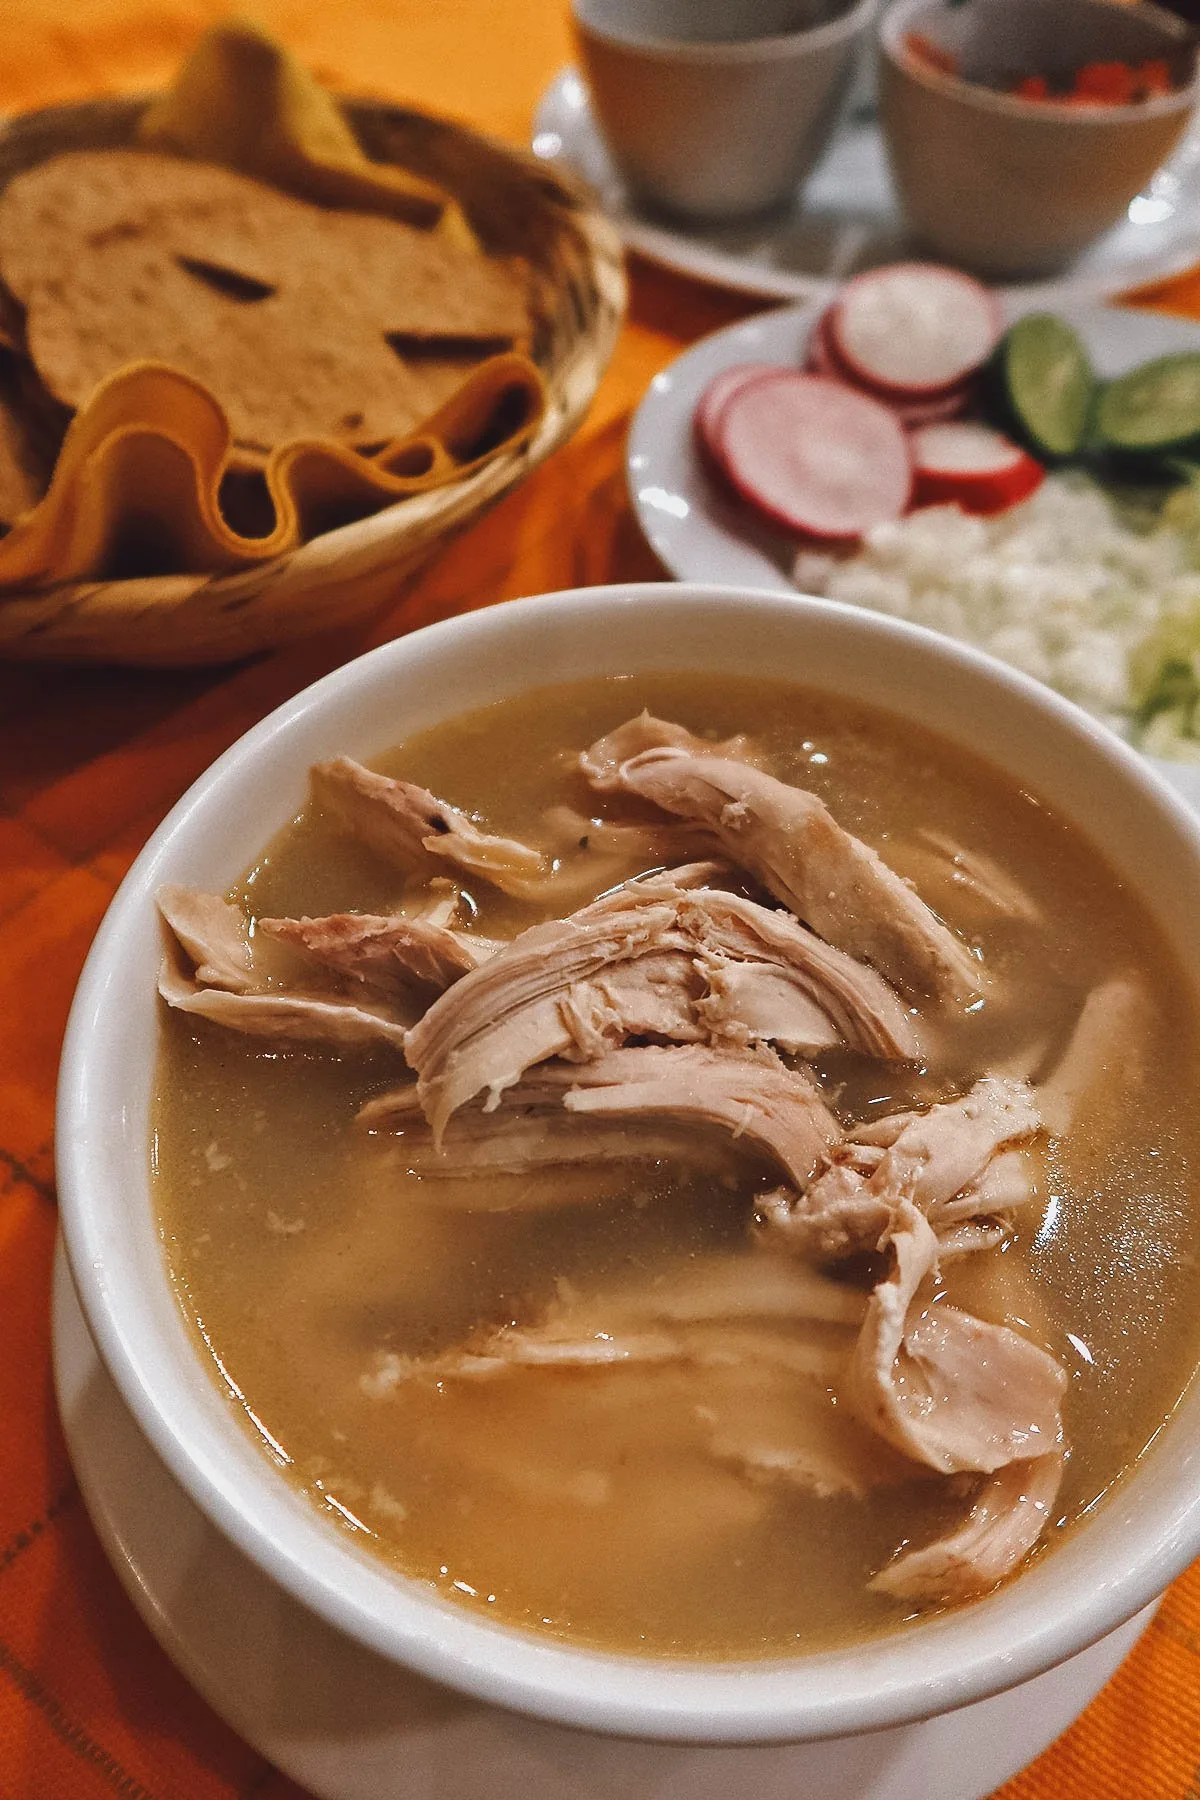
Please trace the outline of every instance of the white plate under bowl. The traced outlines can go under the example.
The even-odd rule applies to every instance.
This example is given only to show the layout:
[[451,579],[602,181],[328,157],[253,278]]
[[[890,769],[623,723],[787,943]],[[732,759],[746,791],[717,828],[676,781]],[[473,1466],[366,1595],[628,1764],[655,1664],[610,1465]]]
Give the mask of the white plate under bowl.
[[162,1647],[211,1706],[261,1754],[321,1800],[800,1800],[982,1800],[1057,1738],[1109,1679],[1150,1621],[1153,1606],[1074,1659],[1017,1689],[924,1723],[816,1745],[715,1749],[596,1738],[496,1709],[412,1675],[349,1640],[290,1598],[225,1538],[186,1495],[143,1436],[95,1351],[60,1244],[54,1272],[53,1331],[56,1390],[70,1453],[90,1516],[123,1586]]
[[[692,420],[700,396],[717,373],[736,364],[755,360],[799,368],[812,330],[826,304],[823,300],[764,313],[703,338],[653,378],[631,424],[627,449],[627,477],[632,504],[646,538],[665,568],[677,579],[753,586],[790,595],[797,591],[787,572],[795,550],[794,541],[762,524],[710,475],[697,452]],[[1079,302],[1055,308],[1080,334],[1099,374],[1109,379],[1151,358],[1181,351],[1200,351],[1200,323],[1146,310]],[[1152,759],[1161,774],[1194,805],[1200,806],[1200,766]],[[1023,298],[1003,296],[1002,309],[1008,322],[1032,309]]]
[[[574,68],[561,71],[543,94],[534,117],[533,150],[545,160],[581,176],[595,189],[630,249],[697,279],[761,296],[797,300],[824,298],[853,272],[916,254],[907,237],[892,185],[881,131],[869,106],[848,110],[791,215],[750,224],[701,227],[657,219],[639,208],[625,189],[592,115],[586,84]],[[1129,206],[1127,216],[1056,277],[1001,289],[1027,307],[1103,298],[1186,271],[1200,257],[1200,115],[1173,154]]]

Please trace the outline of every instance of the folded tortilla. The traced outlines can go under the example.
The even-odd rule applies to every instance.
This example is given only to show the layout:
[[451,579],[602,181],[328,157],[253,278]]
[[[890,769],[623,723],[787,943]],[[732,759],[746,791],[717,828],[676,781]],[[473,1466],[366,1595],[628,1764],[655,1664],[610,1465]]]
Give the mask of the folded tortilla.
[[255,536],[235,529],[222,506],[222,485],[237,463],[229,421],[220,403],[203,385],[170,366],[144,362],[122,369],[99,387],[68,428],[49,489],[0,542],[0,592],[106,577],[116,569],[147,568],[170,573],[222,573],[263,563],[338,525],[371,515],[401,499],[463,479],[502,450],[516,448],[534,434],[546,408],[546,387],[536,366],[521,354],[507,353],[484,360],[418,431],[366,455],[324,439],[296,440],[276,446],[262,468],[265,531]]

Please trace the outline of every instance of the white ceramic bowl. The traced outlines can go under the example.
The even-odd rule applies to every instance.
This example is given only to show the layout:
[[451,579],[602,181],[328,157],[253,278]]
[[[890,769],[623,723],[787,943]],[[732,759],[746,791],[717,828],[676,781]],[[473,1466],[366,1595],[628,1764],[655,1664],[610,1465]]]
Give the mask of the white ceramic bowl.
[[494,607],[397,640],[327,676],[248,733],[181,800],[130,871],[97,936],[72,1009],[62,1067],[57,1136],[63,1228],[77,1288],[101,1354],[148,1438],[197,1503],[271,1578],[337,1627],[399,1663],[494,1703],[594,1731],[690,1743],[781,1742],[841,1736],[932,1715],[1017,1684],[1096,1640],[1148,1603],[1200,1550],[1200,1389],[1193,1390],[1137,1469],[1087,1524],[1010,1586],[969,1608],[849,1650],[756,1664],[708,1665],[596,1654],[481,1621],[372,1560],[298,1495],[239,1425],[188,1331],[170,1287],[151,1203],[147,1123],[158,1032],[156,887],[167,881],[224,889],[303,801],[309,764],[343,751],[367,759],[411,732],[529,687],[590,675],[684,668],[794,679],[885,707],[981,752],[1088,832],[1160,921],[1190,977],[1200,974],[1200,825],[1139,757],[1055,694],[968,648],[893,620],[827,602],[672,583],[582,590]]
[[[933,253],[992,278],[1043,277],[1062,269],[1116,222],[1180,139],[1197,100],[1196,61],[1187,24],[1154,4],[1117,5],[1111,0],[901,0],[886,12],[879,30],[880,117],[896,187],[911,230]],[[1012,71],[1063,72],[1096,61],[1140,62],[1156,57],[1184,67],[1187,77],[1174,92],[1136,104],[1074,107],[1061,101],[1030,101],[982,84]],[[972,79],[958,79],[914,61],[905,48],[909,32],[918,32],[954,56]]]

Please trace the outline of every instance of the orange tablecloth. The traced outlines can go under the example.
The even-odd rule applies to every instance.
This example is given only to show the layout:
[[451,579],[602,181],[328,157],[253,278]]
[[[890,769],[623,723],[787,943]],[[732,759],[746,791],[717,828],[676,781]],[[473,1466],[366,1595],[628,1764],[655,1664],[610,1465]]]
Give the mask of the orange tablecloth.
[[[0,668],[0,1653],[0,1800],[250,1800],[298,1800],[299,1791],[239,1740],[190,1692],[141,1624],[108,1567],[85,1516],[63,1447],[51,1393],[48,1299],[56,1221],[51,1138],[56,1065],[69,1000],[89,942],[124,871],[167,809],[212,759],[264,713],[329,668],[377,641],[451,613],[528,592],[658,574],[625,502],[620,454],[629,416],[650,377],[688,343],[752,310],[744,300],[635,266],[630,323],[587,423],[573,442],[440,560],[380,625],[227,673],[159,674]],[[570,54],[563,0],[259,0],[253,11],[335,84],[414,100],[522,141],[540,88]],[[1176,1585],[1138,1649],[1089,1712],[1038,1764],[1003,1790],[1004,1800],[1200,1800],[1200,1565]],[[7,0],[0,12],[0,109],[15,109],[159,82],[200,28],[225,9],[215,0]],[[1200,274],[1152,296],[1155,303],[1200,315]]]

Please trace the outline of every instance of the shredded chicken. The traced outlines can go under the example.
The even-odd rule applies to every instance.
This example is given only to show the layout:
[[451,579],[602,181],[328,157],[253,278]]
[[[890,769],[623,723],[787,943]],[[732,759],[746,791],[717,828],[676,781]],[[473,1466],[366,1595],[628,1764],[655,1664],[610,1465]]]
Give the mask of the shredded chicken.
[[450,928],[460,923],[464,907],[463,891],[455,882],[445,876],[435,876],[417,888],[415,894],[403,909],[405,916],[419,923]]
[[403,915],[378,916],[342,913],[319,918],[258,918],[255,931],[296,951],[311,962],[386,1000],[407,1003],[417,996],[427,1003],[501,947],[497,941]]
[[705,739],[676,724],[659,719],[644,710],[641,714],[617,727],[581,754],[580,765],[591,786],[600,793],[618,793],[623,790],[622,767],[632,758],[650,750],[669,748],[697,756],[715,756],[752,762],[748,740],[743,734],[721,742]]
[[[534,1064],[556,1055],[594,1056],[609,1042],[636,1031],[660,1029],[670,1009],[681,1034],[702,1035],[692,1016],[691,1000],[698,987],[686,939],[675,929],[674,908],[668,904],[634,905],[581,920],[552,921],[529,929],[437,999],[409,1035],[405,1054],[417,1074],[420,1097],[438,1140],[456,1109],[485,1090],[492,1105]],[[635,971],[638,958],[655,958],[649,983]],[[652,1020],[641,1017],[641,1005],[652,1008]]]
[[800,1379],[786,1366],[770,1377],[751,1340],[739,1365],[705,1366],[703,1409],[710,1427],[709,1448],[712,1457],[756,1486],[801,1488],[820,1497],[862,1499],[869,1491],[928,1478],[928,1472],[904,1458],[859,1423],[817,1379]]
[[448,865],[469,876],[481,877],[502,891],[519,898],[542,889],[550,868],[541,853],[515,840],[482,832],[465,814],[413,783],[382,775],[345,756],[313,767],[310,773],[312,798],[318,806],[336,816],[354,835],[384,859],[408,871],[434,858],[434,865]]
[[560,867],[555,872],[555,895],[565,887],[572,890],[577,882],[586,882],[592,891],[649,870],[672,869],[695,860],[713,861],[719,853],[717,837],[706,829],[671,820],[640,822],[592,818],[567,805],[558,805],[549,810],[544,819],[553,844],[560,849]]
[[1054,1453],[1006,1465],[981,1481],[964,1523],[930,1545],[906,1551],[874,1577],[869,1586],[895,1598],[922,1605],[961,1602],[987,1593],[1022,1563],[1045,1529],[1061,1483],[1063,1456]]
[[676,927],[690,940],[707,990],[696,1006],[696,1015],[712,1038],[744,1044],[769,1041],[808,1057],[837,1046],[889,1060],[916,1061],[923,1051],[912,1013],[879,974],[823,941],[788,914],[733,891],[728,869],[719,864],[699,863],[646,875],[623,885],[572,915],[576,923],[621,911],[633,901],[673,905]]
[[838,1137],[840,1129],[808,1075],[789,1068],[765,1050],[756,1054],[699,1046],[623,1048],[581,1069],[579,1082],[565,1094],[566,1109],[590,1119],[611,1118],[672,1117],[719,1128],[775,1162],[789,1183],[802,1188]]
[[[769,998],[775,1011],[804,1000],[819,1010],[842,1044],[863,1054],[897,1060],[919,1060],[922,1045],[910,1012],[880,975],[818,937],[785,912],[769,909],[736,894],[702,890],[680,903],[679,924],[694,935],[710,979],[712,998],[701,1014],[708,1019],[744,1027],[746,1020],[730,1002],[735,990],[746,996],[747,970],[759,984],[758,999],[763,998],[763,977],[770,977]],[[776,1038],[787,1047],[789,1035],[802,1040],[802,1034],[762,1029],[758,1035]]]
[[962,921],[986,924],[999,918],[1026,924],[1040,923],[1043,911],[1026,889],[991,857],[976,848],[969,848],[945,832],[928,826],[920,826],[913,839],[889,840],[889,858],[899,874],[915,883],[934,906]]
[[669,1158],[686,1163],[711,1160],[714,1135],[775,1164],[789,1183],[804,1183],[838,1136],[838,1126],[809,1077],[763,1052],[695,1046],[623,1047],[585,1064],[545,1063],[509,1091],[499,1112],[465,1106],[440,1134],[421,1119],[419,1090],[413,1083],[382,1095],[363,1106],[358,1120],[370,1130],[402,1130],[403,1154],[409,1166],[424,1174],[450,1176],[490,1171],[518,1173],[533,1168],[593,1161],[622,1161]]
[[[580,767],[602,791],[619,791],[712,830],[729,858],[752,873],[799,918],[830,943],[869,962],[907,993],[935,995],[959,1002],[975,997],[984,987],[984,971],[968,949],[870,847],[843,829],[814,793],[788,785],[740,760],[675,744],[637,751],[614,765],[614,749],[623,747],[620,731],[584,752]],[[621,729],[634,736],[636,721]]]
[[[710,1443],[715,1429],[740,1403],[746,1382],[741,1369],[656,1361],[559,1371],[509,1365],[496,1380],[437,1378],[438,1412],[450,1418],[446,1452],[460,1467],[457,1491],[509,1516],[508,1495],[518,1495],[538,1508],[538,1547],[543,1566],[571,1568],[588,1524],[605,1532],[613,1512],[638,1519],[637,1541],[628,1548],[638,1575],[656,1571],[677,1580],[692,1561],[700,1578],[714,1555],[736,1555],[735,1544],[766,1513],[771,1499],[764,1487],[715,1457]],[[408,1389],[421,1372],[389,1349],[380,1349],[359,1380],[363,1396],[383,1408],[402,1387]],[[781,1398],[796,1385],[786,1372],[768,1381]],[[697,1375],[715,1404],[698,1418]]]
[[[596,1164],[616,1168],[642,1163],[711,1169],[720,1163],[723,1148],[716,1134],[697,1129],[691,1118],[651,1115],[641,1118],[584,1118],[565,1109],[564,1094],[580,1079],[577,1065],[548,1062],[529,1072],[494,1112],[485,1112],[477,1100],[458,1110],[436,1146],[413,1081],[364,1103],[357,1122],[370,1132],[397,1134],[393,1148],[403,1168],[452,1185],[437,1197],[459,1206],[496,1210],[548,1209],[594,1198],[590,1189],[574,1189],[560,1179],[524,1185],[519,1191],[478,1180],[461,1187],[463,1178],[490,1175],[524,1175]],[[727,1151],[731,1164],[737,1147],[731,1143]]]
[[964,1224],[998,1217],[1015,1224],[1015,1215],[1044,1206],[1045,1188],[1044,1143],[1036,1139],[1017,1148],[999,1151],[992,1157],[979,1177],[962,1190],[958,1196],[931,1209],[939,1230],[946,1230],[960,1222]]
[[[662,1355],[687,1361],[694,1355],[687,1333],[716,1327],[768,1326],[801,1341],[809,1326],[842,1328],[841,1338],[820,1340],[832,1354],[815,1358],[833,1370],[844,1364],[866,1312],[867,1297],[852,1287],[768,1253],[737,1251],[710,1255],[700,1261],[684,1256],[648,1274],[640,1271],[582,1294],[572,1283],[561,1284],[558,1297],[536,1328],[509,1327],[493,1337],[494,1353],[505,1359],[588,1363],[608,1359],[622,1340],[662,1340]],[[705,1361],[725,1361],[718,1342],[702,1336],[694,1350]]]
[[[1038,904],[991,859],[925,827],[899,856],[900,874],[837,822],[817,795],[766,774],[743,736],[716,743],[645,712],[596,741],[578,764],[615,819],[554,808],[539,835],[548,852],[490,832],[423,788],[340,757],[312,769],[312,800],[411,880],[396,912],[256,920],[217,896],[164,887],[158,900],[169,938],[159,989],[170,1006],[269,1039],[403,1052],[411,1078],[360,1107],[362,1165],[386,1188],[400,1166],[425,1178],[412,1214],[435,1221],[437,1205],[513,1211],[594,1198],[604,1170],[649,1162],[741,1173],[740,1193],[759,1192],[742,1246],[559,1291],[539,1318],[480,1330],[461,1344],[416,1358],[385,1348],[359,1384],[381,1402],[404,1381],[446,1381],[464,1408],[486,1382],[512,1429],[490,1429],[476,1447],[493,1479],[574,1507],[604,1505],[624,1443],[661,1425],[671,1455],[631,1473],[648,1498],[703,1490],[712,1534],[758,1519],[773,1485],[855,1500],[882,1484],[933,1483],[963,1500],[963,1520],[935,1542],[903,1551],[872,1579],[875,1590],[919,1606],[987,1593],[1028,1555],[1046,1526],[1062,1479],[1064,1369],[1034,1338],[1048,1336],[1024,1260],[995,1253],[1044,1193],[1045,1134],[1067,1132],[1117,1077],[1150,1002],[1135,976],[1117,978],[1090,995],[1058,1067],[1034,1089],[1045,1050],[1036,1044],[955,1099],[841,1127],[818,1085],[840,1079],[839,1052],[946,1075],[939,1050],[956,1039],[938,1006],[973,1002],[987,986],[982,962],[901,875],[915,872],[958,919],[1038,921]],[[462,927],[461,878],[564,913],[502,942]],[[524,1422],[564,1417],[566,1439],[539,1461],[524,1455]],[[579,1474],[594,1431],[597,1467]],[[830,1091],[848,1111],[854,1085]],[[828,1056],[818,1073],[794,1059]]]
[[971,1219],[937,1232],[937,1265],[943,1269],[952,1263],[997,1247],[1004,1243],[1009,1234],[1009,1225],[1004,1219]]
[[484,1090],[494,1104],[533,1065],[556,1055],[590,1060],[633,1037],[646,1036],[684,1043],[713,1039],[741,1048],[770,1038],[804,1055],[842,1044],[873,1055],[913,1059],[920,1043],[908,1013],[880,976],[824,943],[788,917],[721,890],[684,888],[664,876],[629,884],[567,918],[530,928],[448,990],[411,1032],[406,1051],[437,1138],[456,1109]]
[[1001,1211],[1030,1197],[1032,1176],[1023,1180],[1012,1163],[994,1171],[990,1167],[1000,1147],[1032,1136],[1041,1126],[1040,1114],[1027,1083],[986,1075],[960,1100],[933,1106],[925,1112],[894,1114],[854,1129],[851,1139],[835,1151],[833,1165],[805,1191],[761,1209],[768,1228],[790,1241],[798,1253],[833,1258],[878,1245],[902,1203],[911,1202],[937,1226]]
[[763,963],[740,963],[715,957],[705,958],[706,993],[696,1001],[696,1013],[713,1040],[744,1046],[756,1043],[773,1043],[780,1048],[809,1058],[839,1047],[844,1041],[827,1013],[784,969]]
[[873,1291],[850,1371],[847,1395],[858,1416],[904,1454],[946,1474],[966,1470],[990,1473],[1010,1462],[1059,1453],[1063,1439],[1059,1408],[1067,1377],[1058,1361],[1010,1328],[988,1324],[943,1302],[921,1308],[917,1292],[938,1261],[938,1239],[923,1213],[907,1200],[900,1203],[890,1235],[894,1269]]
[[483,1334],[467,1345],[408,1365],[409,1373],[436,1377],[484,1378],[514,1366],[568,1369],[635,1363],[682,1362],[716,1367],[741,1364],[751,1348],[756,1367],[780,1367],[794,1374],[832,1379],[844,1369],[867,1304],[862,1293],[771,1255],[742,1252],[708,1257],[699,1265],[685,1258],[648,1276],[640,1274],[581,1295],[570,1283],[561,1284],[559,1296],[536,1326],[512,1326]]
[[239,969],[236,948],[239,941],[248,946],[245,923],[238,909],[214,896],[168,887],[159,896],[160,909],[171,933],[158,981],[160,995],[171,1007],[242,1033],[285,1042],[316,1043],[338,1049],[403,1051],[407,1027],[390,1006],[367,999],[347,999],[334,992],[298,988],[276,989],[261,984],[248,953]]
[[1059,1137],[1071,1129],[1082,1107],[1097,1102],[1106,1083],[1127,1083],[1129,1046],[1139,1039],[1151,1004],[1144,985],[1134,975],[1119,975],[1089,993],[1068,1044],[1056,1068],[1038,1088],[1038,1101],[1048,1130]]
[[[702,1396],[688,1407],[711,1456],[757,1484],[791,1484],[825,1496],[860,1496],[872,1487],[921,1478],[922,1471],[881,1444],[839,1406],[829,1386],[844,1370],[867,1301],[861,1293],[777,1257],[743,1252],[677,1262],[649,1276],[639,1274],[583,1295],[564,1282],[556,1301],[535,1326],[506,1326],[432,1358],[393,1361],[392,1378],[479,1382],[517,1373],[561,1379],[621,1371],[623,1380],[674,1367],[704,1370]],[[629,1403],[653,1408],[655,1391],[638,1386]]]
[[218,896],[174,885],[165,885],[158,890],[157,901],[160,914],[193,966],[193,980],[198,988],[220,988],[235,992],[243,991],[255,980],[246,920],[238,907]]

